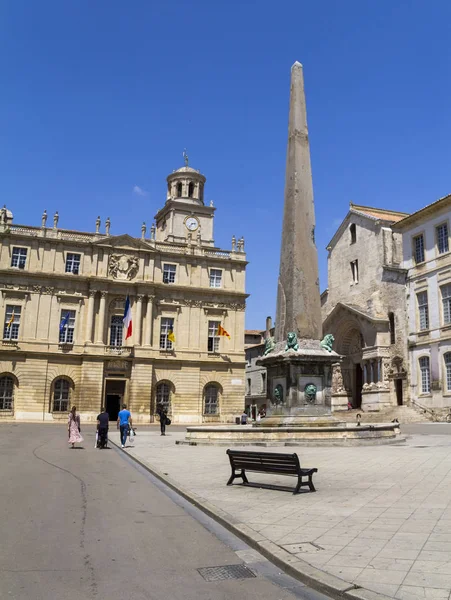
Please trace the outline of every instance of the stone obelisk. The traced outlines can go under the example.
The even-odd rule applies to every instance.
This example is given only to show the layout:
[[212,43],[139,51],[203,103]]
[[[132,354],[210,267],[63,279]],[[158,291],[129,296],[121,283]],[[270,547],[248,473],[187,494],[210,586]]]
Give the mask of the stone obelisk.
[[264,419],[265,425],[277,427],[311,424],[313,419],[317,424],[319,419],[330,419],[332,365],[340,358],[332,349],[331,335],[322,341],[322,326],[317,253],[315,242],[315,218],[303,72],[303,66],[297,61],[291,69],[291,82],[283,225],[278,288],[275,341],[267,337],[264,356],[257,363],[267,367],[267,384],[268,417]]
[[283,227],[278,286],[275,342],[286,340],[288,332],[295,332],[299,338],[319,340],[322,336],[322,326],[319,284],[317,251],[315,243],[315,219],[310,155],[304,86],[303,67],[299,62],[295,62],[291,70],[291,82],[284,206]]

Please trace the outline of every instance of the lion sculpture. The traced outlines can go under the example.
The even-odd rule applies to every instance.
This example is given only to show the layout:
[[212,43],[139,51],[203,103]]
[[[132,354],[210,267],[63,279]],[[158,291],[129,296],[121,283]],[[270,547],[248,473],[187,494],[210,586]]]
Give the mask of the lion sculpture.
[[334,341],[334,336],[331,334],[327,334],[320,343],[320,347],[324,349],[329,352],[332,352],[332,348]]
[[299,350],[299,346],[298,342],[297,335],[295,332],[289,332],[287,335],[287,339],[285,348],[285,352],[291,349],[297,351]]

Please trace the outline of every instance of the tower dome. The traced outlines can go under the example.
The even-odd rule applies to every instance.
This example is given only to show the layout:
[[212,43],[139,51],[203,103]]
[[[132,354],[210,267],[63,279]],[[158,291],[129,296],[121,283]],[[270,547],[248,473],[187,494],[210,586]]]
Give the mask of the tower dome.
[[180,200],[186,203],[191,203],[197,205],[204,205],[204,185],[207,179],[199,171],[185,164],[186,165],[174,171],[167,178],[167,200]]

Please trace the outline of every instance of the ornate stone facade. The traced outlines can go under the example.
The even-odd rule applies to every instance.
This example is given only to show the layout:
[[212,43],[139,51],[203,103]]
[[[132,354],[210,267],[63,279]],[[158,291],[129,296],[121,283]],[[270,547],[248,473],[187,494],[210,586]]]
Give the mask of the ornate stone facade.
[[[167,181],[171,190],[180,191],[180,197],[169,196],[147,238],[141,226],[141,237],[111,234],[113,225],[108,217],[105,222],[105,233],[100,233],[101,219],[97,217],[94,234],[58,228],[61,218],[56,213],[51,227],[47,227],[47,214],[42,215],[41,226],[15,225],[10,210],[6,211],[0,225],[0,284],[3,339],[0,343],[0,418],[37,421],[67,420],[67,410],[75,403],[84,420],[94,420],[104,403],[113,419],[122,401],[130,407],[135,422],[153,422],[157,399],[167,403],[173,422],[193,423],[233,421],[243,410],[245,389],[244,321],[246,256],[242,250],[225,251],[215,247],[213,237],[213,208],[203,205],[204,176],[193,170],[183,170],[180,176],[170,175]],[[125,341],[122,321],[126,296],[130,296],[133,324],[133,336]],[[218,323],[230,334],[230,338],[217,336]],[[191,244],[188,235],[194,231],[197,244]]]
[[[406,378],[405,366],[407,362],[406,339],[405,290],[406,272],[401,263],[401,235],[392,231],[392,225],[407,215],[398,212],[355,205],[351,204],[349,211],[328,246],[328,289],[322,294],[323,334],[333,334],[335,338],[334,349],[344,357],[340,368],[341,380],[338,375],[338,367],[334,367],[335,389],[332,394],[332,406],[334,410],[346,410],[349,404],[356,408],[372,411],[409,402],[409,390]],[[396,357],[401,368],[393,370],[391,364]]]

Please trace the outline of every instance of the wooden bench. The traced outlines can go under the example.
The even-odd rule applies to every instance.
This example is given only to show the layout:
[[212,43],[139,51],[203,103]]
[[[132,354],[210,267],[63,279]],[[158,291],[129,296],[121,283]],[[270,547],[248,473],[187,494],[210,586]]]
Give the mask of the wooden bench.
[[[298,494],[302,486],[308,486],[311,492],[316,491],[312,480],[313,474],[317,472],[318,468],[305,469],[301,469],[299,459],[297,454],[290,454],[259,452],[235,450],[228,449],[227,454],[229,456],[232,474],[226,485],[231,485],[236,478],[241,478],[243,485],[251,485],[255,486],[255,484],[250,484],[246,476],[246,471],[261,472],[282,475],[296,476],[298,479],[295,489],[279,486],[258,484],[258,487],[265,487],[271,489],[278,489],[288,491],[293,491],[294,494]],[[304,477],[309,479],[303,482]]]

